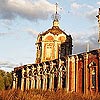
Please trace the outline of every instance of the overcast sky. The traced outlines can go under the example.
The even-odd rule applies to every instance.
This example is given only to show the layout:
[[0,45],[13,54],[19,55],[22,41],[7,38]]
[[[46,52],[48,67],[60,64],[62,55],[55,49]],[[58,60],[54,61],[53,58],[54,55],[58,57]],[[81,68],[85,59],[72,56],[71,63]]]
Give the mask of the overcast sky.
[[90,50],[97,49],[98,47],[98,42],[97,44],[98,38],[98,23],[96,17],[98,10],[100,6],[100,0],[0,0],[0,69],[6,70],[8,71],[12,71],[14,67],[21,65],[35,63],[36,53],[36,47],[35,45],[37,37],[38,34],[46,31],[47,30],[52,27],[52,23],[53,21],[51,17],[55,12],[55,3],[57,2],[59,6],[58,11],[61,17],[60,21],[60,28],[68,34],[72,35],[73,41],[73,54],[84,52],[86,51],[86,46],[89,42],[90,46]]

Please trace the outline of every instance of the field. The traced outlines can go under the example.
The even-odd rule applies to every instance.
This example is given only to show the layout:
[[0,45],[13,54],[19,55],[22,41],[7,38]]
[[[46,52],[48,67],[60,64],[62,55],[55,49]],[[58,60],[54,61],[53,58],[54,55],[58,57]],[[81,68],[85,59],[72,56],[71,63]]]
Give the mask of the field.
[[87,95],[75,93],[67,93],[66,91],[62,90],[57,90],[56,92],[54,91],[49,91],[35,90],[31,90],[23,92],[20,90],[2,90],[4,91],[0,91],[0,100],[100,100],[100,95],[99,94],[93,95]]

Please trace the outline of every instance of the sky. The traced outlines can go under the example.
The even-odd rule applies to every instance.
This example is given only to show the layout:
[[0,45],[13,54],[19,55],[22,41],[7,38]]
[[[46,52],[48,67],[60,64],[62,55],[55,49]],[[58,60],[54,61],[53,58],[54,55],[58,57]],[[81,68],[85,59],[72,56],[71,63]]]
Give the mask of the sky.
[[38,34],[44,32],[50,28],[52,27],[53,21],[52,16],[55,12],[55,4],[58,3],[58,12],[60,16],[61,17],[59,21],[60,27],[62,30],[66,32],[66,34],[71,35],[73,39],[73,54],[82,53],[82,52],[86,52],[86,47],[88,43],[89,45],[89,50],[98,49],[98,22],[96,16],[98,13],[98,9],[100,6],[100,0],[0,0],[0,69],[7,71],[13,71],[14,67],[18,67],[18,66],[27,64],[31,64],[35,63],[36,53],[36,45],[35,45],[37,38]]

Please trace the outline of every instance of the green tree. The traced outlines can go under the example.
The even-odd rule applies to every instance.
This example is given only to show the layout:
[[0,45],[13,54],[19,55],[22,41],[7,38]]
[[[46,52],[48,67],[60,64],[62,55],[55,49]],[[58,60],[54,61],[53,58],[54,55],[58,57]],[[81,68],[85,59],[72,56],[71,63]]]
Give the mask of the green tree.
[[0,76],[3,76],[1,77],[5,76],[5,74],[6,72],[2,70],[0,70]]
[[5,77],[4,80],[5,89],[10,89],[12,85],[12,73],[8,72],[7,72]]
[[5,89],[4,80],[2,76],[0,74],[0,90],[4,90]]
[[0,90],[1,90],[5,89],[4,80],[5,75],[5,71],[1,70],[0,71]]
[[6,72],[2,70],[0,70],[0,90],[6,89],[10,89],[12,85],[12,73],[10,72]]

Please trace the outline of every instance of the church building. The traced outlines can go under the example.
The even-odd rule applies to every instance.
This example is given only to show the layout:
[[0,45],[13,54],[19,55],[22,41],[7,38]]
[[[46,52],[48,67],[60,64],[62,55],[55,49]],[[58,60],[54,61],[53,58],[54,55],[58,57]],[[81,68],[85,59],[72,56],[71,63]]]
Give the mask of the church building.
[[[13,86],[12,88],[16,89],[20,89],[23,91],[31,89],[35,89],[50,90],[65,89],[67,92],[72,91],[70,92],[75,92],[87,94],[91,93],[96,93],[100,92],[100,49],[98,49],[73,55],[72,52],[72,46],[73,48],[72,41],[72,36],[66,33],[61,29],[60,30],[59,21],[59,15],[57,11],[57,4],[56,7],[56,12],[54,15],[53,24],[51,28],[44,32],[38,35],[36,43],[37,52],[36,55],[36,60],[35,64],[29,64],[21,66],[14,68],[13,75]],[[99,12],[98,19],[100,19],[100,14]]]
[[52,60],[57,59],[60,57],[63,57],[67,55],[71,55],[72,53],[72,39],[71,35],[67,35],[65,32],[60,29],[59,24],[59,14],[57,12],[57,10],[54,16],[53,24],[52,28],[49,29],[41,34],[38,35],[36,44],[37,48],[36,63],[41,63],[43,62]]

